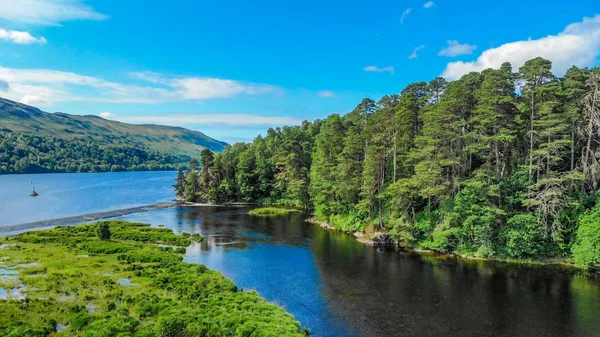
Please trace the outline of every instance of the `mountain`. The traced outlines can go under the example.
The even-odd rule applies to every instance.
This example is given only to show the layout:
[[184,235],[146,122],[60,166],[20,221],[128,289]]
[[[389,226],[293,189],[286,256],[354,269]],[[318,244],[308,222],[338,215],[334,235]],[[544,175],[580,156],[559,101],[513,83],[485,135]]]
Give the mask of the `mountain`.
[[128,144],[176,156],[185,155],[198,159],[202,150],[207,148],[215,152],[221,152],[227,144],[209,137],[203,133],[183,128],[148,124],[144,125],[135,125],[108,120],[97,116],[87,115],[72,115],[58,112],[54,113],[45,112],[37,108],[5,99],[0,98],[0,132],[26,133],[44,137],[53,137],[67,140],[76,139],[92,139],[95,144],[101,146],[119,144]]

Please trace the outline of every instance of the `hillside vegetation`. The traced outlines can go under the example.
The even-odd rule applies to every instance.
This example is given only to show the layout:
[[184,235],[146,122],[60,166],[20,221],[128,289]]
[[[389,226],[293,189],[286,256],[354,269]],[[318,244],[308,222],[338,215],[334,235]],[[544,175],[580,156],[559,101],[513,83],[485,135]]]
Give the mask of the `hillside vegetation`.
[[185,336],[218,336],[296,337],[307,336],[295,319],[278,306],[268,303],[255,292],[240,290],[229,280],[219,273],[208,269],[204,265],[181,262],[188,246],[203,239],[197,234],[176,235],[171,229],[149,227],[147,224],[112,221],[25,233],[2,239],[0,268],[3,272],[0,281],[0,336],[87,336],[91,337],[120,336],[170,337]]
[[[2,149],[1,153],[11,159],[2,158],[1,164],[6,167],[2,173],[16,173],[27,172],[21,168],[40,167],[39,172],[48,172],[93,171],[93,167],[102,171],[110,171],[113,167],[118,170],[155,169],[162,169],[161,165],[170,167],[177,166],[190,157],[198,157],[203,149],[209,149],[216,152],[222,151],[226,143],[215,140],[199,132],[176,127],[153,125],[134,125],[107,120],[96,116],[84,116],[59,113],[47,113],[33,107],[0,98],[0,142],[10,140],[13,144],[9,145],[1,143]],[[91,147],[90,151],[107,151],[110,158],[99,160],[84,153],[69,156],[73,162],[79,159],[88,161],[89,167],[64,162],[50,164],[46,163],[62,149],[52,147],[58,142],[72,150],[83,147]],[[36,161],[38,157],[43,159],[46,155],[49,160]],[[64,169],[69,166],[78,166],[73,170]],[[14,167],[19,161],[23,161],[18,168]],[[16,147],[23,151],[13,152]],[[47,149],[40,144],[49,144]]]
[[325,119],[292,127],[270,129],[265,137],[258,136],[252,144],[234,144],[215,156],[207,152],[200,156],[201,170],[194,161],[186,173],[180,172],[175,188],[180,198],[216,202],[235,200],[302,205],[315,211],[317,218],[345,231],[365,231],[384,230],[400,245],[486,257],[521,259],[573,259],[581,268],[600,263],[600,208],[597,204],[600,173],[600,68],[591,69],[571,67],[561,79],[551,72],[551,61],[536,57],[516,71],[506,62],[501,68],[469,73],[458,80],[448,83],[442,78],[410,84],[398,94],[384,96],[377,102],[365,97],[351,112],[343,116],[334,113]]

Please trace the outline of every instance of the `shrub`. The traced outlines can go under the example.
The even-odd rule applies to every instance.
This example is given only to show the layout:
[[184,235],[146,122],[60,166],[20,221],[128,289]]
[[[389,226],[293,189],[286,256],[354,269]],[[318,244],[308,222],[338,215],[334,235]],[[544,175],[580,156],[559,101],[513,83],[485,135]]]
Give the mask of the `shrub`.
[[434,251],[444,253],[450,253],[454,251],[458,246],[460,235],[460,229],[455,227],[450,229],[437,231],[433,233],[433,242],[427,241],[423,243],[423,248],[434,250]]
[[392,226],[392,228],[389,232],[389,235],[397,242],[399,246],[404,247],[409,247],[414,240],[414,238],[411,233],[411,228],[410,224],[402,219],[390,219],[387,224]]
[[172,315],[167,316],[162,316],[158,318],[155,328],[155,332],[158,337],[183,337],[185,328],[186,326],[184,321],[180,317]]
[[100,222],[97,224],[96,233],[98,238],[105,241],[110,240],[111,236],[110,228],[108,222]]
[[256,216],[276,216],[285,215],[292,212],[296,212],[299,210],[285,208],[269,207],[265,207],[261,208],[258,208],[251,210],[248,214]]
[[88,312],[80,312],[73,315],[70,320],[70,328],[76,331],[77,331],[81,330],[90,323],[90,316],[86,313]]
[[536,217],[532,214],[524,214],[518,214],[509,219],[507,225],[502,228],[499,234],[500,242],[504,244],[505,251],[508,256],[514,258],[527,258],[538,257],[544,254],[543,235],[538,226]]
[[340,214],[332,215],[329,220],[331,226],[340,229],[344,231],[349,232],[363,231],[364,229],[365,221],[357,216],[357,215],[353,213],[347,214]]
[[576,241],[572,248],[572,252],[575,263],[577,267],[585,269],[589,268],[590,265],[600,263],[600,204],[589,212],[579,218],[578,223],[579,224]]

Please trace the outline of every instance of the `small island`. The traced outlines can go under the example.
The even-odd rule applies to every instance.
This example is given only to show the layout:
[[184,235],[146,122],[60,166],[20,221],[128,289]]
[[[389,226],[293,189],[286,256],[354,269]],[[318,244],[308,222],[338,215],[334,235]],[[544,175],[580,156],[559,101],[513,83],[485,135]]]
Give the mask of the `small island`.
[[203,239],[197,234],[176,235],[171,229],[152,227],[146,224],[120,221],[105,221],[97,223],[30,232],[2,239],[0,246],[0,299],[0,336],[47,336],[58,332],[62,335],[77,336],[307,336],[292,316],[276,305],[268,303],[254,291],[244,292],[218,272],[207,269],[204,265],[181,262],[187,246]]
[[291,213],[300,212],[299,210],[290,208],[270,207],[263,207],[259,208],[255,208],[248,212],[249,215],[258,216],[278,216],[285,215]]

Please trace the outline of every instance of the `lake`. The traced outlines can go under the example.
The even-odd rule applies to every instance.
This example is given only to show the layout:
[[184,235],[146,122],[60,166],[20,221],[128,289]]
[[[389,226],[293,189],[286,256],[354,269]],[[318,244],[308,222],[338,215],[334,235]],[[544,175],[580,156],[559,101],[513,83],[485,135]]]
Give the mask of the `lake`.
[[[559,267],[536,266],[464,260],[377,249],[359,243],[348,235],[329,231],[305,222],[302,213],[272,218],[249,217],[247,207],[175,207],[150,212],[127,215],[121,219],[150,223],[205,236],[205,240],[188,248],[185,261],[201,263],[221,272],[245,290],[256,290],[269,301],[283,306],[318,337],[365,336],[600,336],[600,280]],[[175,172],[142,172],[138,173],[69,174],[0,176],[0,203],[9,202],[12,206],[3,205],[0,223],[16,223],[40,220],[42,216],[53,218],[155,203],[172,199],[171,185],[175,176]],[[40,198],[21,197],[22,193],[29,194],[30,180],[34,181],[40,193]]]
[[186,261],[205,264],[210,268],[220,271],[242,288],[256,290],[268,300],[284,307],[316,336],[327,337],[352,336],[569,336],[600,336],[600,281],[559,267],[518,265],[504,263],[461,260],[377,249],[357,242],[353,237],[309,224],[301,213],[272,218],[253,217],[247,214],[249,207],[178,207],[122,217],[127,220],[151,223],[205,236],[205,241],[188,248]]
[[[167,172],[126,172],[104,173],[71,173],[16,175],[0,175],[0,226],[4,226],[92,213],[141,206],[174,200],[173,184],[177,172]],[[29,196],[34,186],[40,196],[34,198]]]

